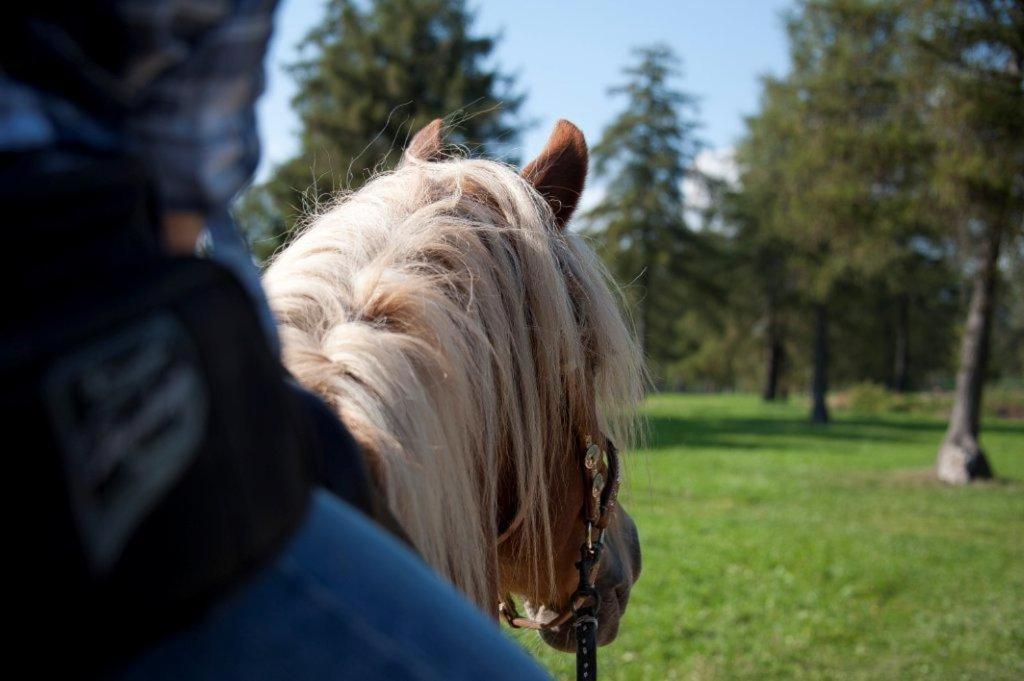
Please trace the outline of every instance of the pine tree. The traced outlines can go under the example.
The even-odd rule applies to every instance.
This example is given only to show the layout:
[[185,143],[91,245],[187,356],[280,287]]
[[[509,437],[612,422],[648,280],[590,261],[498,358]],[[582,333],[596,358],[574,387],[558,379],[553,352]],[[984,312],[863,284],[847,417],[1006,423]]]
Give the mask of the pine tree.
[[921,47],[915,60],[922,74],[921,101],[925,103],[929,127],[937,147],[934,204],[961,245],[968,272],[970,299],[964,328],[952,415],[937,457],[937,477],[954,485],[993,475],[979,442],[981,402],[990,349],[1001,248],[1024,233],[1024,5],[1018,0],[927,0],[905,3]]
[[620,282],[628,282],[627,293],[631,298],[642,345],[655,376],[663,379],[668,364],[680,354],[674,331],[692,287],[702,279],[699,267],[701,250],[705,247],[686,223],[682,188],[684,179],[694,174],[694,160],[701,146],[696,136],[695,101],[692,96],[675,88],[674,81],[679,74],[680,62],[667,46],[656,45],[635,49],[636,63],[623,70],[628,82],[609,91],[611,95],[626,97],[626,108],[613,119],[592,151],[595,175],[604,181],[605,191],[602,201],[585,215],[589,232],[596,237],[600,252]]
[[512,159],[505,152],[515,147],[521,126],[516,116],[524,97],[515,92],[513,78],[490,63],[497,38],[472,32],[473,17],[464,0],[376,0],[370,4],[351,0],[329,0],[323,21],[309,33],[302,46],[303,59],[289,68],[299,87],[293,101],[301,123],[300,153],[275,169],[269,182],[250,191],[238,208],[240,223],[249,230],[259,254],[271,253],[285,238],[304,209],[317,204],[337,189],[356,189],[377,171],[394,167],[410,134],[437,117],[446,118],[453,126],[445,138],[470,152]]

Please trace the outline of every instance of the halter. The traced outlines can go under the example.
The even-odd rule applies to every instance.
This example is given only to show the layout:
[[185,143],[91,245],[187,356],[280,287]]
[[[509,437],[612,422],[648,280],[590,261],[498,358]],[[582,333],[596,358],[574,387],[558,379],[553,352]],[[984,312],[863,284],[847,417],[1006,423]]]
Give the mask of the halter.
[[[597,673],[596,653],[597,613],[601,601],[594,584],[603,548],[603,538],[615,506],[620,483],[620,470],[617,450],[611,440],[606,438],[606,449],[602,450],[597,444],[589,443],[585,452],[582,469],[584,488],[589,490],[581,511],[586,527],[586,537],[580,548],[580,560],[574,564],[579,572],[579,583],[570,601],[570,607],[552,621],[542,623],[522,617],[518,612],[510,595],[506,594],[498,603],[499,613],[511,627],[555,631],[571,620],[576,636],[577,681],[595,681]],[[599,470],[602,460],[606,461],[605,474]]]

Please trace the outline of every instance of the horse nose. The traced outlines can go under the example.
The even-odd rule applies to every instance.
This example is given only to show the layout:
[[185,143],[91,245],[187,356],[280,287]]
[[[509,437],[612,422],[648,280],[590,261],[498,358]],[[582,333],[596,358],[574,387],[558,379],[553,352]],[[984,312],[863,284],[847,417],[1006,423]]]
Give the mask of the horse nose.
[[642,570],[642,558],[640,540],[637,527],[631,516],[620,506],[616,526],[617,531],[613,547],[620,555],[619,560],[628,571],[630,586],[638,580]]
[[642,555],[641,544],[637,527],[630,517],[626,515],[628,520],[629,536],[627,543],[629,547],[631,561],[632,583],[638,581],[642,571]]

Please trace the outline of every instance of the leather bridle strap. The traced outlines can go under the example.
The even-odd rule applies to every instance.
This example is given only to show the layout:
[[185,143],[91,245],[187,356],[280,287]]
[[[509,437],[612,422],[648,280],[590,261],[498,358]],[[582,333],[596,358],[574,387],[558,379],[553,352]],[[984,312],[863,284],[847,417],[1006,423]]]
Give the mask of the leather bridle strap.
[[[597,444],[589,443],[584,455],[582,465],[585,487],[588,491],[581,514],[586,525],[586,537],[580,548],[580,560],[575,564],[579,572],[578,586],[570,601],[570,607],[553,620],[543,623],[522,617],[518,612],[510,595],[506,594],[499,602],[499,613],[511,627],[555,631],[571,620],[576,633],[577,681],[595,681],[597,672],[596,650],[597,620],[600,598],[594,583],[600,565],[604,532],[610,523],[616,502],[620,483],[620,469],[617,450],[611,440],[607,439],[604,451]],[[602,459],[607,463],[601,472]]]

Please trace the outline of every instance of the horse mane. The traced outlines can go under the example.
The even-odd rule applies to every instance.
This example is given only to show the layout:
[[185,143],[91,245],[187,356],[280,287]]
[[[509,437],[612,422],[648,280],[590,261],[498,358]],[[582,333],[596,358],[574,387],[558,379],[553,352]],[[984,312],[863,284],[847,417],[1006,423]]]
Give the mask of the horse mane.
[[[641,360],[606,271],[580,236],[556,227],[552,210],[536,190],[513,169],[498,162],[457,158],[432,163],[408,156],[397,170],[381,175],[308,221],[298,237],[272,260],[263,280],[280,327],[286,364],[298,380],[328,401],[367,453],[373,473],[390,507],[426,561],[486,611],[493,611],[498,585],[498,533],[504,529],[513,545],[500,547],[538,567],[531,579],[540,591],[553,585],[551,514],[553,480],[578,473],[579,413],[596,413],[596,429],[628,443],[641,390]],[[515,499],[515,517],[499,519],[501,499]]]

